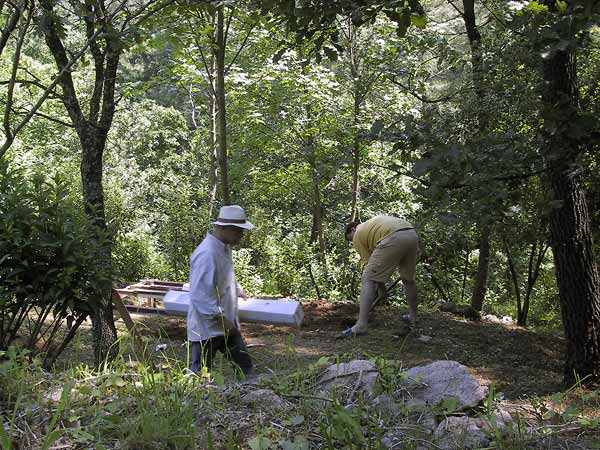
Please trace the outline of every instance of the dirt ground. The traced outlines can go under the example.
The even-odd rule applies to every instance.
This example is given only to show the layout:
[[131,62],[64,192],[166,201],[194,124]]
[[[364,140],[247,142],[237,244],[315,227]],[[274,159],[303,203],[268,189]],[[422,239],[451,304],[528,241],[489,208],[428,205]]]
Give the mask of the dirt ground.
[[[400,325],[400,316],[406,311],[396,306],[382,305],[373,313],[368,335],[336,341],[335,336],[343,329],[353,324],[359,307],[352,303],[332,303],[325,301],[303,301],[305,319],[300,329],[248,323],[242,324],[242,330],[259,373],[264,372],[276,373],[305,367],[322,357],[344,360],[379,357],[398,360],[407,368],[439,360],[454,360],[468,367],[482,384],[491,386],[507,400],[521,398],[531,395],[544,395],[559,391],[561,387],[564,339],[550,335],[544,335],[511,325],[486,321],[467,321],[449,313],[421,311],[417,331],[404,338],[394,338]],[[186,324],[184,317],[133,314],[132,318],[140,327],[143,338],[149,348],[156,352],[165,350],[155,350],[157,344],[165,344],[175,357],[185,361]],[[125,332],[124,324],[118,320],[119,331]]]

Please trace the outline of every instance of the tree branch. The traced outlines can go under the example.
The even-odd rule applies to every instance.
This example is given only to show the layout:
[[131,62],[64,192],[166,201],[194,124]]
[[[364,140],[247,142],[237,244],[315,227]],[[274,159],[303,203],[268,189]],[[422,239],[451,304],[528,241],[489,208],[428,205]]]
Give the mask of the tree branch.
[[[137,11],[133,13],[129,16],[124,19],[120,32],[121,35],[126,35],[130,33],[132,29],[127,29],[127,25],[135,19],[139,17],[136,24],[142,23],[152,16],[158,12],[176,2],[176,0],[164,0],[164,2],[157,7],[149,10],[149,7],[153,4],[158,2],[158,0],[150,0],[140,7]],[[110,17],[114,17],[117,14],[113,13]],[[119,8],[121,9],[124,7],[125,3]],[[147,12],[142,15],[145,10]]]
[[450,5],[458,12],[461,17],[464,17],[464,13],[454,4],[452,0],[447,0]]
[[66,122],[62,120],[58,119],[55,118],[45,114],[43,113],[37,112],[36,111],[35,116],[43,118],[47,120],[69,128],[74,128],[74,124]]
[[[3,122],[3,126],[6,138],[6,143],[12,143],[14,139],[14,134],[11,130],[10,123],[10,116],[14,94],[14,89],[18,71],[21,52],[26,33],[30,23],[32,15],[32,9],[29,8],[26,20],[19,33],[15,50],[10,79],[8,83],[6,98],[6,105]],[[4,154],[0,153],[0,157]]]
[[[214,84],[214,79],[212,71],[209,67],[201,44],[198,40],[197,36],[194,32],[194,27],[192,23],[188,19],[187,21],[195,43],[197,48],[199,51],[203,65],[207,75],[211,92],[213,96],[216,96],[216,90]],[[212,46],[210,47],[214,46],[214,34],[210,36]],[[214,29],[215,22],[215,18],[216,17],[212,16],[212,24]]]
[[[96,39],[103,30],[100,27],[89,40],[88,39],[80,51],[70,60],[64,65],[62,67],[59,73],[42,94],[35,105],[30,111],[19,123],[13,130],[12,135],[15,136],[31,119],[57,85],[65,74],[69,73],[74,64],[81,58],[89,46],[92,40]],[[12,145],[12,141],[6,140],[0,148],[0,159],[5,154],[8,149]]]
[[228,37],[230,35],[228,35],[233,16],[235,9],[236,8],[232,7],[228,16],[224,32],[223,39],[223,48],[226,48]]
[[[0,34],[0,55],[1,55],[7,43],[10,36],[16,27],[25,9],[27,4],[27,0],[22,0],[18,6],[10,4],[13,6],[13,11],[8,18],[6,23]],[[4,2],[2,2],[2,9],[4,6]]]
[[[104,79],[104,61],[106,54],[106,50],[102,51],[99,46],[97,40],[93,40],[90,44],[90,49],[94,62],[94,81],[92,93],[90,101],[89,120],[92,123],[96,123],[98,117],[102,95]],[[101,10],[94,11],[94,6],[85,1],[86,13],[83,17],[86,27],[86,37],[89,39],[94,33],[94,27],[98,24],[100,29],[105,29],[106,23],[103,18],[103,14]],[[99,5],[100,1],[94,4]]]
[[239,56],[241,52],[245,46],[252,32],[256,25],[256,23],[253,23],[251,27],[249,29],[244,39],[230,63],[225,69],[224,74],[228,74],[231,67],[235,62]]

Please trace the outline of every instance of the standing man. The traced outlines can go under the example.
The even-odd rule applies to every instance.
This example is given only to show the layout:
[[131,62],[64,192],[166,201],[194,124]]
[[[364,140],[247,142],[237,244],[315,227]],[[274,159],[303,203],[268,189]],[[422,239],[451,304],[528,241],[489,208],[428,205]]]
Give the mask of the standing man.
[[236,364],[245,375],[249,374],[253,366],[240,330],[238,314],[238,296],[246,298],[246,295],[237,283],[231,253],[231,246],[238,244],[243,236],[244,230],[254,228],[253,224],[247,221],[245,211],[239,205],[229,205],[221,207],[217,221],[213,222],[214,228],[194,251],[190,259],[190,305],[187,316],[188,339],[191,343],[191,372],[198,373],[204,364],[210,371],[216,351],[220,351],[231,361]]
[[379,215],[363,223],[353,222],[346,226],[345,235],[346,240],[351,241],[363,261],[366,265],[362,275],[358,321],[354,326],[343,331],[339,337],[348,337],[366,333],[369,315],[377,295],[385,295],[386,290],[385,283],[390,277],[395,268],[398,268],[404,287],[409,307],[409,319],[411,328],[416,324],[417,305],[417,288],[415,280],[416,264],[419,251],[419,238],[413,226],[405,220],[395,217]]

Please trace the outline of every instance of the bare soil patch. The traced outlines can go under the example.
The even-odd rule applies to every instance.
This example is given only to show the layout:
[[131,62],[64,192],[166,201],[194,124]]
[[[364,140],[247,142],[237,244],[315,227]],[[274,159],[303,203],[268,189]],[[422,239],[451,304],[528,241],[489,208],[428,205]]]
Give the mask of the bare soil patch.
[[[398,360],[407,367],[425,364],[435,360],[455,360],[468,367],[483,385],[494,386],[496,392],[502,392],[507,400],[533,394],[542,395],[560,391],[562,378],[562,361],[565,343],[561,337],[539,333],[511,325],[481,321],[477,322],[464,320],[452,314],[434,311],[421,311],[417,331],[401,339],[393,337],[400,326],[400,316],[406,311],[395,305],[380,305],[372,316],[369,332],[365,336],[335,341],[335,336],[344,328],[353,324],[359,308],[355,303],[334,303],[321,300],[303,302],[305,321],[300,329],[258,324],[242,324],[243,332],[257,365],[257,373],[292,370],[307,366],[322,357],[338,357],[342,360],[377,357]],[[154,350],[156,344],[167,343],[169,349],[185,362],[186,318],[152,315],[132,315],[134,321],[139,324],[149,349]],[[125,329],[119,319],[119,328]]]

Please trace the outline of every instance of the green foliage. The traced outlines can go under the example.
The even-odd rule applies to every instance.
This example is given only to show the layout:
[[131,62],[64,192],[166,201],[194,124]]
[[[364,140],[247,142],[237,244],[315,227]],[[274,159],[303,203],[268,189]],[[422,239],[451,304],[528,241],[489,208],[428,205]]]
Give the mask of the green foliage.
[[250,248],[242,248],[233,252],[233,258],[236,271],[236,277],[237,281],[244,289],[247,293],[259,294],[264,292],[263,285],[263,280],[261,276],[258,272],[258,268],[252,264],[252,259],[254,251]]
[[[357,299],[361,267],[340,232],[350,216],[354,144],[358,144],[360,191],[357,211],[362,221],[380,213],[403,215],[417,225],[429,265],[418,267],[421,300],[467,301],[478,262],[477,243],[482,222],[494,227],[486,309],[514,315],[516,304],[503,247],[503,235],[512,237],[510,250],[518,270],[521,290],[526,291],[527,247],[542,241],[545,230],[536,225],[547,210],[544,188],[535,179],[544,169],[540,163],[539,66],[543,51],[577,44],[581,51],[582,105],[591,116],[572,126],[577,139],[584,139],[595,126],[594,112],[598,104],[598,27],[581,28],[594,17],[596,5],[580,2],[529,2],[520,11],[515,4],[497,4],[478,12],[477,22],[488,24],[480,29],[484,66],[479,93],[473,86],[471,50],[464,41],[450,37],[464,33],[463,21],[452,19],[445,8],[425,12],[418,3],[391,1],[370,4],[269,1],[259,5],[268,14],[261,17],[246,3],[225,2],[227,13],[232,13],[225,52],[230,182],[233,201],[244,206],[257,225],[236,255],[239,281],[252,293],[347,300]],[[151,17],[147,26],[131,28],[118,85],[121,98],[107,144],[104,165],[104,188],[109,229],[112,237],[114,278],[125,284],[144,278],[165,278],[186,281],[190,254],[203,237],[221,201],[210,199],[210,119],[207,106],[211,91],[210,67],[215,5],[175,5]],[[15,146],[15,160],[30,166],[56,167],[72,194],[79,190],[79,143],[73,130],[63,126],[69,119],[53,97],[40,110],[55,121],[35,118]],[[549,326],[558,319],[551,261],[547,259],[531,292],[530,324]],[[24,67],[45,83],[52,75],[53,60],[36,39],[28,41]],[[76,87],[92,93],[89,58],[75,72]],[[41,87],[31,86],[19,90],[17,106],[25,104]],[[592,190],[597,159],[590,150],[585,156]],[[322,235],[312,228],[316,210],[322,214]],[[512,18],[508,28],[494,18]],[[10,64],[1,63],[1,73],[10,74]],[[72,42],[83,38],[73,29]],[[592,16],[584,18],[586,4]]]
[[[27,351],[17,351],[13,346],[6,352],[0,351],[0,410],[0,449],[5,450],[14,450],[25,447],[27,440],[22,441],[17,431],[24,423],[28,424],[34,420],[36,402],[39,402],[39,392],[31,391],[32,386],[39,385],[44,373],[40,369],[40,360],[34,359],[32,363]],[[63,419],[70,402],[72,383],[68,382],[62,386],[59,400],[51,416],[44,433],[37,438],[40,442],[40,449],[47,450],[51,448],[60,437],[64,434],[64,430],[60,428],[59,421]],[[5,412],[13,411],[11,415],[4,416]]]
[[107,171],[110,175],[107,184],[107,210],[115,243],[113,250],[116,278],[126,282],[133,282],[143,278],[160,278],[183,280],[187,278],[189,267],[189,256],[202,237],[206,228],[206,215],[201,197],[204,193],[201,181],[203,175],[202,160],[198,161],[191,149],[186,125],[181,113],[171,108],[163,107],[150,100],[144,100],[138,103],[130,100],[130,109],[115,117],[115,136],[126,134],[127,138],[118,140],[118,144],[108,149]]
[[[110,275],[96,265],[97,254],[105,243],[95,241],[79,206],[70,195],[70,189],[59,174],[48,177],[41,173],[30,173],[14,167],[5,160],[0,163],[0,208],[3,212],[0,222],[0,317],[0,349],[6,349],[16,338],[19,333],[28,334],[24,339],[28,348],[33,349],[42,341],[41,349],[46,355],[45,363],[53,361],[73,335],[77,327],[97,306],[95,293]],[[73,330],[63,335],[56,333],[66,324]]]
[[123,444],[126,449],[138,450],[147,449],[163,449],[184,450],[196,448],[197,434],[194,417],[194,407],[189,398],[191,386],[185,379],[181,379],[162,373],[148,373],[137,383],[132,393],[132,408],[126,417],[116,425],[116,432],[119,436],[118,440]]

